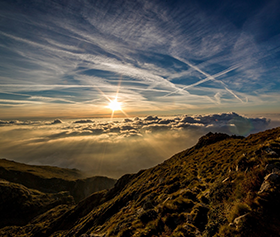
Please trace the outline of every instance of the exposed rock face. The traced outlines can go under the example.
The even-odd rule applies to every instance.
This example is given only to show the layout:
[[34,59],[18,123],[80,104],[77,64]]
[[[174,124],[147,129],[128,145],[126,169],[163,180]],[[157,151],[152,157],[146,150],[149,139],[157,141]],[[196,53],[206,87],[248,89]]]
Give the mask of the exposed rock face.
[[267,176],[265,176],[264,180],[268,182],[279,182],[280,181],[279,177],[280,178],[278,174],[274,173],[272,173],[268,174]]
[[[71,237],[90,236],[115,236],[119,237],[132,236],[201,236],[205,237],[216,236],[258,237],[267,236],[278,236],[280,232],[280,220],[279,215],[280,201],[279,159],[271,156],[271,153],[266,152],[265,147],[270,147],[278,154],[280,145],[280,127],[244,138],[218,134],[209,134],[200,139],[197,145],[193,147],[175,155],[158,166],[132,174],[125,175],[118,180],[112,189],[95,192],[75,205],[68,203],[56,206],[40,214],[35,212],[35,218],[22,226],[13,226],[0,229],[0,236],[37,236],[44,237],[67,236]],[[34,191],[22,190],[15,196],[15,200],[21,200],[19,207],[24,210],[26,200],[32,200],[35,204]],[[52,196],[48,196],[51,200]]]
[[268,155],[272,157],[278,157],[278,153],[277,153],[269,147],[266,147],[265,150]]
[[248,213],[245,214],[234,219],[233,223],[237,230],[239,230],[241,226],[241,225],[245,223],[248,215]]
[[273,172],[269,174],[264,177],[264,180],[262,184],[258,193],[262,193],[270,190],[270,188],[274,187],[276,185],[280,184],[280,178],[279,173],[275,173]]
[[270,183],[265,181],[262,183],[262,184],[258,193],[260,194],[260,193],[268,191],[271,187]]

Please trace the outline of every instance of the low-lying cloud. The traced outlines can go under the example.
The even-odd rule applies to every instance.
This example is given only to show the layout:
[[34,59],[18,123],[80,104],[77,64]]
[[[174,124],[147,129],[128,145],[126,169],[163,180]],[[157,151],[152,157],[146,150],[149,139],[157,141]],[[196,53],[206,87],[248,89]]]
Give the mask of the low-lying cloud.
[[150,116],[143,118],[125,119],[121,121],[91,120],[62,121],[57,119],[52,122],[38,121],[0,121],[0,132],[1,138],[0,143],[1,157],[21,162],[32,164],[41,164],[54,165],[62,167],[75,168],[81,169],[91,175],[106,175],[112,177],[118,177],[126,173],[130,173],[153,166],[165,160],[174,154],[183,150],[195,144],[199,137],[209,132],[220,132],[245,136],[252,133],[264,130],[269,126],[270,120],[265,118],[249,118],[233,113],[224,113],[222,114],[216,114],[200,116],[186,116],[162,118],[155,116]]

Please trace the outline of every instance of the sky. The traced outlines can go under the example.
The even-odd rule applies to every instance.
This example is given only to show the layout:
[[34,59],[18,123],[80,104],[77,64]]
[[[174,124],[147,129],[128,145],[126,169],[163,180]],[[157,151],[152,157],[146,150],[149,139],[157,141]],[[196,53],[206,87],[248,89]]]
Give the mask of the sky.
[[47,0],[0,0],[0,119],[84,118],[109,117],[113,114],[108,105],[109,101],[117,98],[123,110],[115,111],[114,116],[132,118],[136,116],[197,114],[231,112],[255,114],[279,112],[280,98],[280,2],[276,0],[253,0],[216,1],[198,0],[194,1],[116,0]]

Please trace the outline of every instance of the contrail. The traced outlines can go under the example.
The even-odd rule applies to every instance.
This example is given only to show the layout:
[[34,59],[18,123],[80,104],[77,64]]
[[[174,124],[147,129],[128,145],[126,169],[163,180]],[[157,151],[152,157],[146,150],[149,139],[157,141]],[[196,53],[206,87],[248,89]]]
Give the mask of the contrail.
[[[181,89],[181,90],[185,90],[186,89],[203,83],[207,81],[212,80],[213,80],[221,83],[223,83],[215,78],[223,75],[237,68],[239,66],[235,66],[228,68],[228,69],[216,74],[213,76],[206,73],[202,71],[197,67],[192,65],[194,69],[202,73],[203,75],[207,76],[206,78],[197,82],[186,86],[182,88]],[[179,91],[180,90],[175,90],[177,91],[171,92],[169,93],[164,96],[165,97],[166,97]],[[192,64],[187,64],[190,65]]]
[[233,66],[221,72],[214,75],[213,77],[216,77],[214,78],[219,77],[229,72],[234,70],[240,66],[238,65],[234,65],[236,66]]
[[242,102],[243,104],[244,102],[234,93],[232,93],[234,92],[226,87],[224,88],[236,98]]
[[[204,75],[206,78],[197,82],[186,86],[180,89],[183,90],[184,90],[191,87],[196,86],[210,80],[221,83],[228,92],[230,93],[237,99],[243,103],[244,103],[241,98],[238,97],[232,90],[228,89],[224,82],[218,80],[215,78],[223,75],[229,72],[234,70],[234,69],[238,68],[238,65],[233,66],[225,70],[214,75],[211,75],[201,70],[201,69],[194,65],[186,61],[179,58],[176,58],[179,60],[183,62],[189,66],[190,67]],[[177,90],[175,91],[167,94],[163,97],[166,97],[179,91]]]

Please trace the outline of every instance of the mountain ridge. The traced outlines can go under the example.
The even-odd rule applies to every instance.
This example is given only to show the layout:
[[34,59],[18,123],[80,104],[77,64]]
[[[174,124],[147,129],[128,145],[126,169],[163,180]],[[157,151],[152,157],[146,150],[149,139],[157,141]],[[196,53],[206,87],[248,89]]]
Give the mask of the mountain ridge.
[[65,191],[69,191],[70,195],[73,196],[74,200],[78,202],[83,199],[90,195],[91,193],[105,189],[110,189],[115,184],[116,180],[106,177],[101,176],[85,177],[82,172],[76,169],[69,169],[50,166],[46,166],[28,165],[21,163],[4,159],[0,159],[0,179],[2,179],[13,183],[17,183],[26,186],[27,188],[34,189],[46,193],[55,193]]

